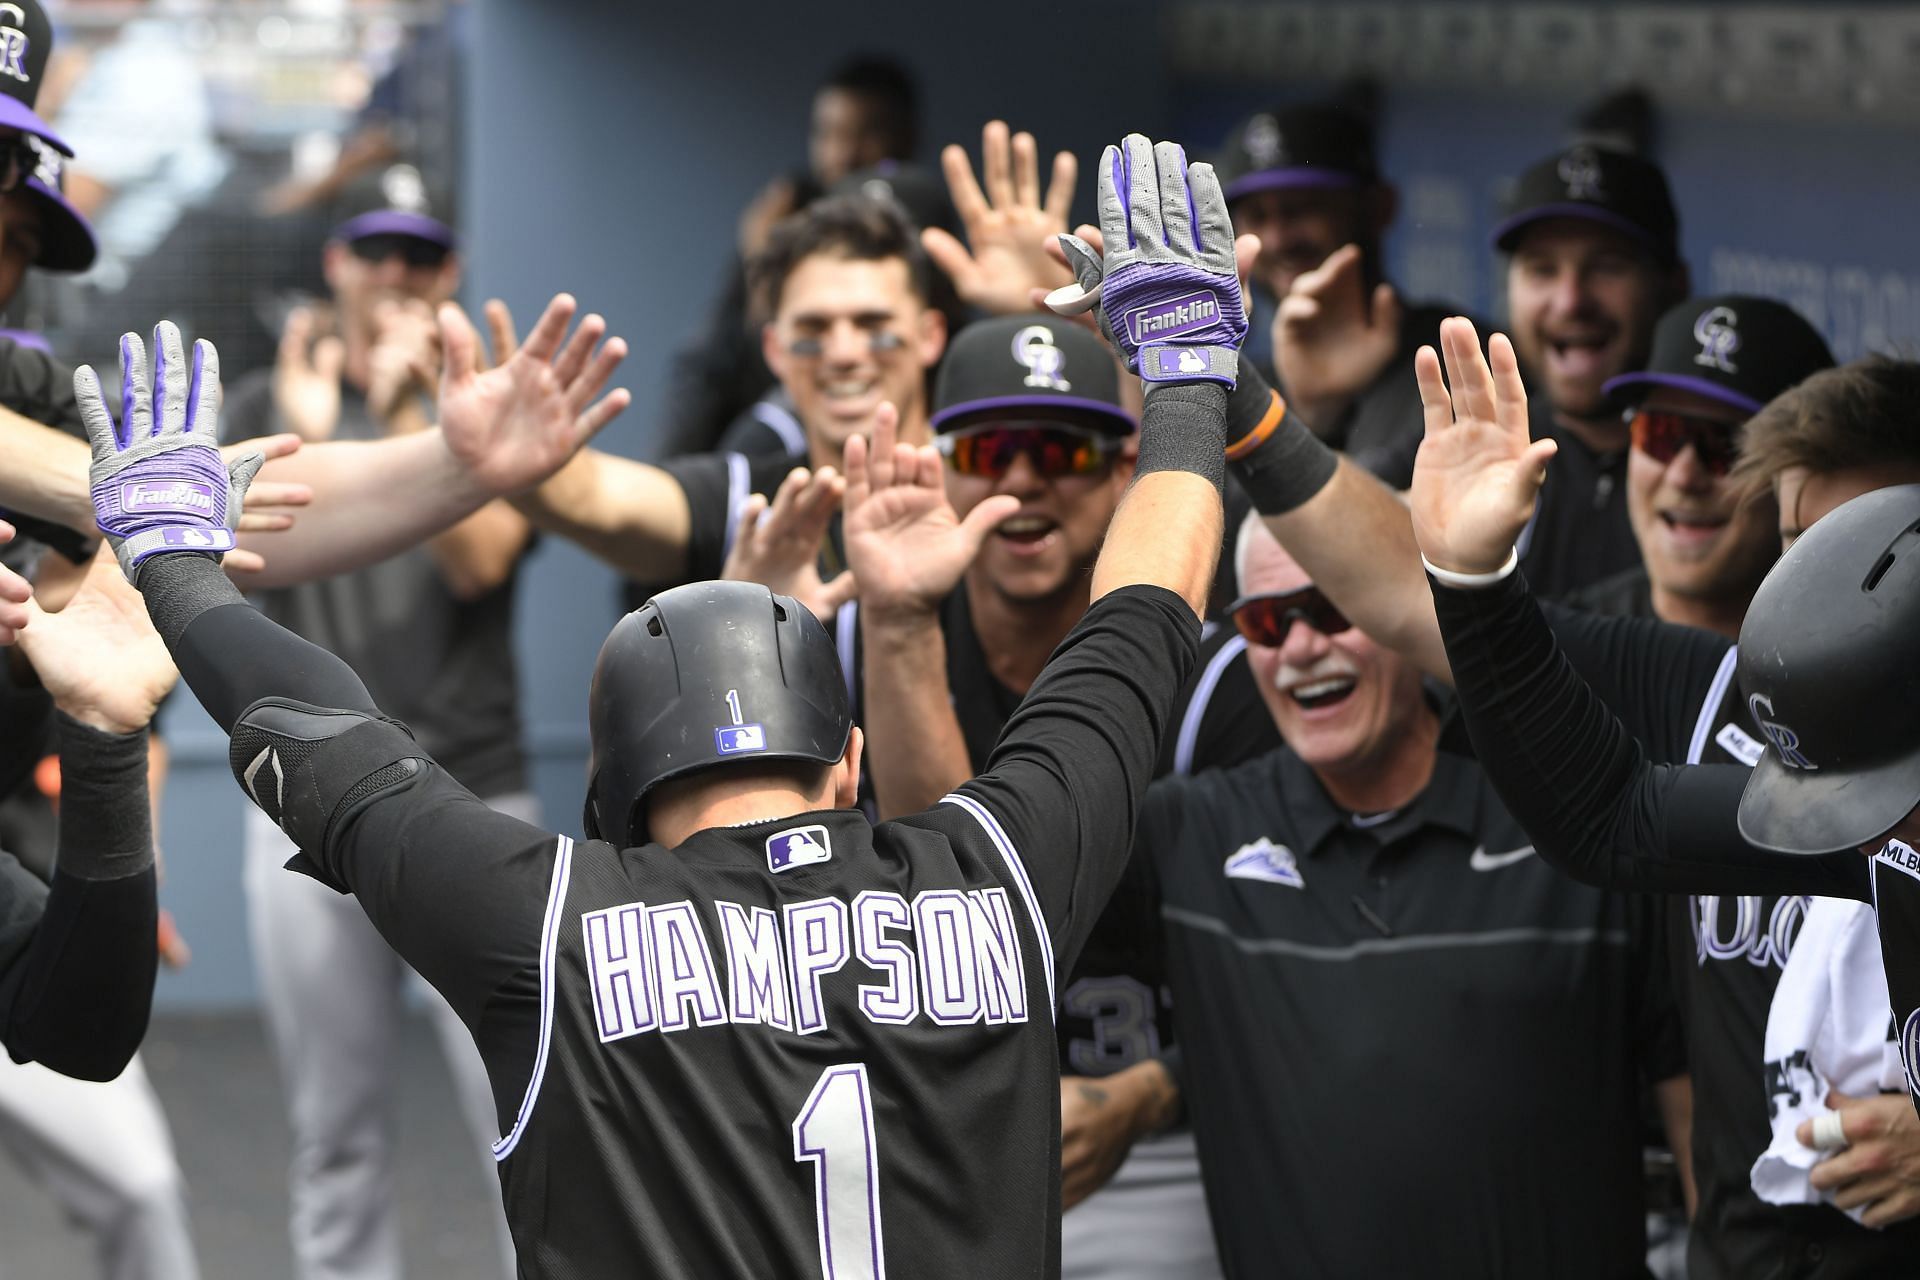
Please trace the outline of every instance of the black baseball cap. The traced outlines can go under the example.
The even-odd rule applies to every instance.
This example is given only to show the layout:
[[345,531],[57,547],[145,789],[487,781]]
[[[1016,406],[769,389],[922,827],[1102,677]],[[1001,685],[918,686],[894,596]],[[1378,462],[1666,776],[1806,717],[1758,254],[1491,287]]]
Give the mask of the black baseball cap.
[[38,158],[38,164],[22,185],[25,198],[31,200],[39,214],[41,241],[40,252],[33,265],[47,270],[63,272],[81,272],[91,268],[97,257],[97,242],[89,221],[64,197],[64,158],[43,140],[33,137],[30,144]]
[[893,201],[915,229],[934,227],[958,233],[958,221],[943,178],[924,168],[889,160],[849,175],[830,187],[828,196],[859,195],[873,199]]
[[1805,318],[1787,304],[1763,297],[1729,294],[1687,300],[1663,313],[1655,329],[1646,368],[1609,379],[1602,391],[1622,408],[1636,404],[1657,387],[1665,386],[1700,394],[1751,414],[1804,379],[1836,363],[1824,339]]
[[458,249],[458,237],[450,225],[439,216],[448,210],[448,200],[432,192],[416,167],[400,163],[383,171],[374,182],[355,185],[342,200],[339,214],[343,217],[330,234],[330,239],[348,243],[377,236],[398,236],[425,241],[451,253]]
[[1646,247],[1664,264],[1678,260],[1678,217],[1664,173],[1656,164],[1639,156],[1591,143],[1578,143],[1534,165],[1521,175],[1507,204],[1506,215],[1493,232],[1493,243],[1501,252],[1512,252],[1526,227],[1547,219],[1574,218],[1596,222],[1624,233]]
[[1259,191],[1307,188],[1352,188],[1372,185],[1378,181],[1374,134],[1370,120],[1349,108],[1328,104],[1304,104],[1257,112],[1235,128],[1214,165],[1229,203]]
[[951,432],[987,420],[1012,416],[1062,421],[1118,437],[1136,431],[1136,419],[1121,406],[1118,367],[1106,344],[1078,324],[1037,312],[978,321],[965,327],[951,343],[937,379],[931,425],[936,432]]
[[72,156],[72,150],[34,110],[45,67],[53,46],[53,34],[50,22],[39,0],[14,0],[0,5],[0,127],[17,129],[20,133],[43,139],[63,155]]

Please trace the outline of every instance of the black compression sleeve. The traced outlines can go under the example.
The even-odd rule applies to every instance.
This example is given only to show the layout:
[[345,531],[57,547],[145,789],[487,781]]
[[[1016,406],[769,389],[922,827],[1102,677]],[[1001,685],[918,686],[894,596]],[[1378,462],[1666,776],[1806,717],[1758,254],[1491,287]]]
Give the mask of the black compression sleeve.
[[1224,455],[1228,390],[1219,384],[1200,382],[1149,387],[1145,397],[1139,441],[1137,476],[1160,470],[1185,470],[1210,481],[1218,492],[1224,490],[1225,470]]
[[317,706],[378,714],[378,709],[358,676],[341,659],[285,630],[246,604],[215,562],[206,556],[188,554],[156,557],[143,566],[139,585],[159,633],[169,646],[184,679],[211,716],[229,733],[246,708],[269,695],[290,698]]
[[56,868],[43,913],[27,951],[0,975],[0,1023],[6,1048],[16,1061],[37,1061],[62,1074],[93,1081],[114,1079],[130,1060],[146,1031],[157,964],[157,903],[154,871],[150,864],[144,870],[113,880],[83,880]]
[[1460,704],[1477,755],[1497,790],[1545,860],[1578,879],[1601,887],[1686,892],[1791,892],[1858,897],[1867,892],[1866,861],[1855,854],[1791,859],[1752,848],[1740,840],[1732,818],[1746,771],[1737,766],[1657,766],[1648,764],[1644,751],[1568,663],[1519,572],[1491,587],[1474,590],[1431,584]]
[[150,808],[147,789],[148,735],[144,729],[128,735],[105,734],[59,713],[57,717],[62,786],[57,865],[60,871],[84,880],[111,880],[149,869],[153,861]]

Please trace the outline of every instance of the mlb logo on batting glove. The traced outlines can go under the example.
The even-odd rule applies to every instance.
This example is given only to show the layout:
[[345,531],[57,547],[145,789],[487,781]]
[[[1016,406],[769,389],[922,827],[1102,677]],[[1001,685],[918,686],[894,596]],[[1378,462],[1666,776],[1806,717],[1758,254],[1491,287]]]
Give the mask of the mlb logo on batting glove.
[[234,547],[242,496],[263,459],[254,454],[228,467],[218,451],[215,428],[221,398],[217,354],[209,342],[196,342],[191,367],[185,360],[180,332],[171,322],[162,322],[154,331],[155,364],[149,381],[147,351],[137,334],[124,334],[121,343],[124,422],[114,423],[93,368],[83,365],[74,375],[75,393],[92,449],[91,491],[98,527],[110,542],[128,579],[137,581],[137,566],[152,555],[189,552],[218,556]]

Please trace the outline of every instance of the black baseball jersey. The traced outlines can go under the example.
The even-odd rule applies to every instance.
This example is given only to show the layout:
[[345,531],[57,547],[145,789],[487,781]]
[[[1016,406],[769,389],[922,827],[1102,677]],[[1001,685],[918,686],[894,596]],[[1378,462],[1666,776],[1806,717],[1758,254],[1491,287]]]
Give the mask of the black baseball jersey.
[[1532,416],[1533,437],[1556,439],[1559,448],[1539,495],[1534,514],[1517,543],[1520,565],[1543,599],[1556,599],[1639,566],[1642,558],[1628,519],[1625,490],[1626,447],[1597,452],[1572,432],[1555,423],[1543,397],[1536,400]]
[[1157,782],[1142,812],[1128,884],[1158,901],[1185,1058],[1187,1108],[1204,1160],[1209,1208],[1224,1267],[1230,1277],[1493,1276],[1616,1277],[1637,1274],[1645,1253],[1638,1105],[1640,1079],[1664,1080],[1684,1070],[1676,1014],[1652,943],[1659,925],[1650,900],[1576,885],[1539,860],[1472,760],[1442,750],[1427,789],[1400,812],[1356,817],[1335,805],[1307,764],[1285,747],[1235,767]]
[[[1696,1159],[1721,1160],[1715,1177],[1730,1186],[1767,1144],[1763,1009],[1801,914],[1800,895],[1862,898],[1876,904],[1894,1018],[1917,1107],[1915,1012],[1920,1009],[1920,935],[1912,927],[1920,906],[1920,860],[1896,842],[1872,860],[1850,851],[1816,857],[1791,857],[1754,849],[1738,837],[1737,809],[1751,763],[1684,765],[1650,763],[1647,752],[1608,711],[1627,701],[1621,688],[1583,684],[1585,669],[1563,660],[1518,574],[1480,593],[1435,587],[1442,628],[1472,734],[1491,775],[1543,854],[1588,882],[1696,895],[1697,954],[1703,978],[1692,983],[1692,1019],[1708,1018],[1695,1073],[1711,1083],[1696,1090]],[[1826,1206],[1781,1211],[1726,1193],[1709,1219],[1704,1179],[1702,1215],[1695,1225],[1712,1239],[1692,1257],[1697,1275],[1908,1275],[1920,1250],[1920,1224],[1904,1223],[1884,1231],[1865,1230]],[[1719,649],[1715,672],[1730,680],[1732,659],[1724,641],[1696,632],[1625,619],[1607,629],[1623,671],[1636,670],[1652,689],[1671,679],[1691,646],[1694,664]],[[1738,758],[1751,752],[1744,720],[1723,702],[1724,690],[1706,700],[1714,714],[1696,714],[1688,756],[1707,759],[1707,740]],[[1724,1114],[1711,1100],[1724,1087],[1738,1112]],[[1741,1090],[1743,1072],[1756,1083]]]
[[[1751,1165],[1771,1142],[1769,1087],[1785,1077],[1764,1061],[1765,1030],[1775,990],[1810,902],[1807,892],[1666,894],[1669,943],[1694,1079],[1693,1166],[1700,1199],[1689,1240],[1689,1269],[1700,1280],[1732,1280],[1761,1272],[1773,1258],[1804,1258],[1810,1246],[1832,1274],[1849,1274],[1920,1255],[1920,1223],[1904,1223],[1884,1232],[1863,1228],[1829,1206],[1775,1206],[1763,1201],[1751,1190]],[[1629,573],[1576,595],[1573,600],[1631,615],[1634,620],[1599,619],[1549,605],[1544,611],[1556,640],[1576,671],[1592,685],[1654,762],[1754,766],[1763,750],[1735,678],[1736,650],[1723,636],[1653,620],[1643,573]]]
[[[681,485],[689,507],[690,521],[685,582],[719,578],[735,537],[742,507],[751,494],[759,493],[771,500],[783,480],[795,467],[808,465],[804,456],[797,460],[782,454],[751,455],[735,452],[690,455],[670,460],[661,467]],[[840,520],[836,514],[819,562],[823,579],[832,579],[845,565],[840,534]]]
[[[1059,1269],[1059,1121],[1052,1007],[1056,971],[1070,965],[1119,876],[1177,685],[1191,663],[1199,626],[1176,595],[1138,586],[1113,593],[1087,612],[1010,721],[984,772],[930,811],[874,827],[857,811],[827,811],[699,833],[673,850],[572,842],[488,810],[430,762],[331,831],[295,863],[357,897],[383,935],[465,1018],[487,1063],[500,1113],[502,1188],[523,1274],[560,1280],[630,1274],[669,1277],[1053,1277]],[[237,605],[196,618],[179,647],[247,640],[274,660],[245,674],[296,698],[322,658]],[[288,798],[330,813],[336,797]]]

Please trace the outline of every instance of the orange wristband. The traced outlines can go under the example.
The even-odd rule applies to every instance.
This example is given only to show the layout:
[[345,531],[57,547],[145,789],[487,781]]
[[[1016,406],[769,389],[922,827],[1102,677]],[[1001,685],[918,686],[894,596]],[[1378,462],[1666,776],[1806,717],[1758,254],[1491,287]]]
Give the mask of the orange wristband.
[[1249,432],[1238,440],[1226,445],[1225,456],[1228,460],[1236,460],[1253,451],[1273,433],[1284,419],[1286,410],[1284,401],[1277,391],[1273,391],[1269,408],[1258,424]]

